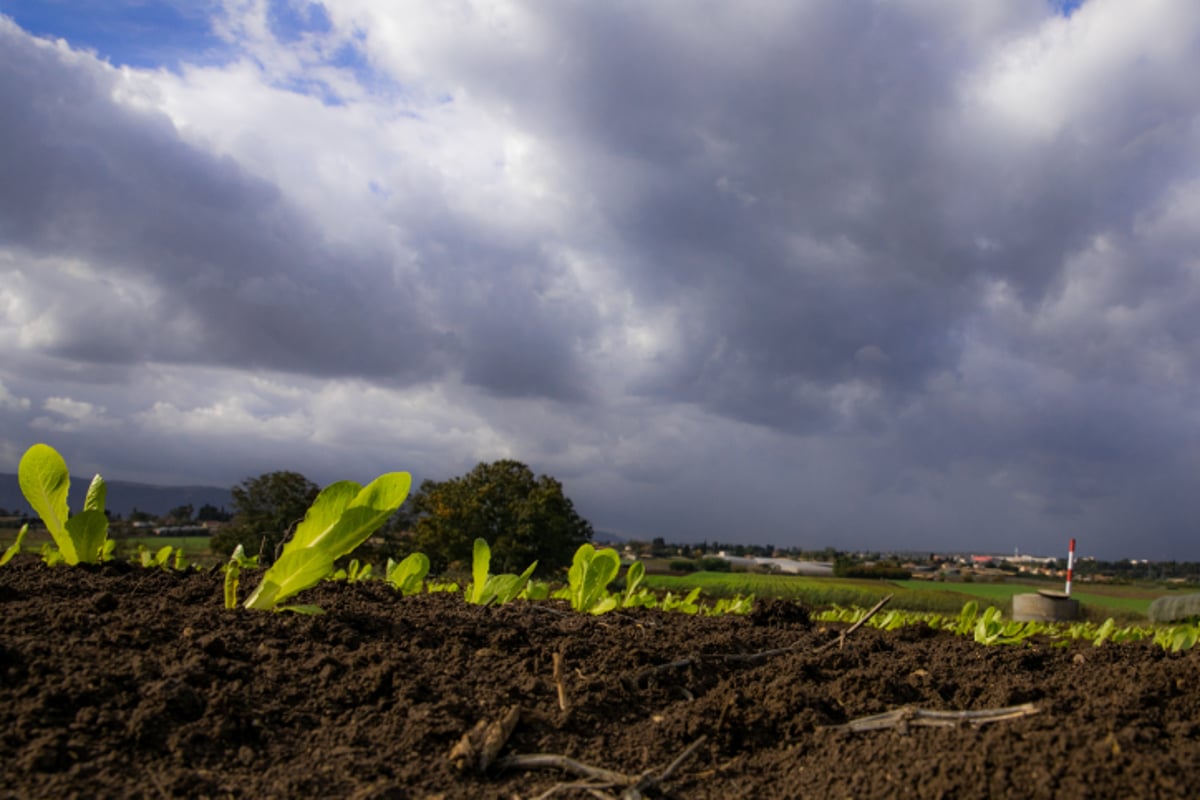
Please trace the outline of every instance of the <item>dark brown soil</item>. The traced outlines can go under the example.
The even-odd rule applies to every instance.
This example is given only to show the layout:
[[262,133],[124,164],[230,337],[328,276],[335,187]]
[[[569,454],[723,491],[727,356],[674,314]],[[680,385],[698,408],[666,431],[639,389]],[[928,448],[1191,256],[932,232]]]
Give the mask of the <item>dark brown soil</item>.
[[[1200,652],[1170,655],[1149,644],[987,647],[929,630],[855,631],[841,648],[816,649],[835,635],[793,607],[774,605],[748,617],[698,618],[649,612],[586,617],[552,603],[473,608],[455,594],[401,598],[385,584],[325,585],[301,597],[327,610],[316,617],[223,610],[221,575],[186,575],[116,566],[54,569],[20,559],[0,569],[0,796],[17,798],[200,797],[223,798],[531,798],[580,778],[549,769],[459,773],[447,759],[455,743],[481,719],[494,720],[515,705],[521,716],[501,755],[552,753],[625,774],[660,771],[702,735],[706,740],[668,779],[642,788],[645,795],[687,798],[882,797],[1195,797],[1200,756]],[[981,727],[891,729],[854,734],[830,727],[904,706],[943,710],[983,710],[1030,702],[1039,714]],[[652,668],[704,654],[748,654],[794,645],[798,650],[753,661],[699,659],[683,667]],[[553,673],[553,654],[562,653],[569,711],[560,711]],[[560,790],[554,797],[587,797],[581,789]]]

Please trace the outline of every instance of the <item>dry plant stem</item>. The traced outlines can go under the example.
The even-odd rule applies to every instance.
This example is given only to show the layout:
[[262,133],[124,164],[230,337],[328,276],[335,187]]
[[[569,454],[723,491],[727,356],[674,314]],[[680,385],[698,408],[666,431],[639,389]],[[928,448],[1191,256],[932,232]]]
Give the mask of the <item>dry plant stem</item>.
[[561,711],[566,712],[568,709],[567,697],[562,675],[563,656],[561,652],[555,652],[552,657],[553,661],[553,677],[557,691],[558,703]]
[[854,732],[859,732],[889,728],[905,729],[909,726],[955,727],[964,722],[979,726],[990,723],[1021,718],[1038,713],[1038,709],[1031,703],[1002,708],[971,711],[942,711],[905,707],[884,713],[856,719],[844,725],[836,726],[830,729]]
[[839,649],[844,645],[845,638],[857,630],[868,621],[892,599],[893,595],[887,595],[874,606],[858,621],[849,628],[841,633],[836,640],[832,640],[817,648],[816,651],[820,652],[832,646],[836,643]]
[[511,755],[498,762],[498,766],[503,769],[537,769],[550,768],[572,773],[595,782],[587,785],[569,784],[558,784],[550,789],[551,794],[563,788],[578,788],[590,791],[613,787],[625,787],[621,798],[641,798],[643,791],[668,780],[681,765],[691,758],[708,737],[702,735],[695,740],[663,769],[656,773],[652,771],[633,776],[580,762],[565,756],[549,754]]

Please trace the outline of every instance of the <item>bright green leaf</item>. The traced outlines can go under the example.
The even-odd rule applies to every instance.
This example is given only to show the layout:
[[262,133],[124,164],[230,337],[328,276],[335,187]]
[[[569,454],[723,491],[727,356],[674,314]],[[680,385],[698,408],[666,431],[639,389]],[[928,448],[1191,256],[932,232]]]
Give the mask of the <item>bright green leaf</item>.
[[79,559],[65,527],[69,515],[68,496],[70,477],[65,461],[57,451],[45,444],[35,444],[28,449],[18,464],[18,482],[24,497],[43,522],[68,564],[78,563]]
[[86,494],[83,509],[104,512],[106,497],[106,484],[103,478],[97,473],[90,484]]
[[417,552],[410,555],[397,564],[389,559],[386,571],[386,579],[404,596],[414,595],[421,591],[422,582],[430,570],[430,561],[424,554]]
[[82,511],[70,517],[64,526],[76,560],[72,561],[65,549],[64,556],[69,564],[80,563],[99,563],[102,550],[107,535],[108,521],[103,512],[94,509]]
[[316,548],[297,549],[287,553],[285,547],[285,553],[265,573],[260,584],[244,605],[248,609],[271,610],[284,600],[303,590],[316,585],[333,570],[334,557],[327,552]]
[[346,509],[361,490],[361,485],[351,481],[340,481],[329,485],[319,493],[306,513],[304,518],[298,526],[291,540],[296,548],[306,548],[311,546],[327,534],[337,523]]
[[28,532],[29,527],[26,523],[20,529],[12,545],[10,545],[0,557],[0,566],[7,563],[20,552],[25,538]]

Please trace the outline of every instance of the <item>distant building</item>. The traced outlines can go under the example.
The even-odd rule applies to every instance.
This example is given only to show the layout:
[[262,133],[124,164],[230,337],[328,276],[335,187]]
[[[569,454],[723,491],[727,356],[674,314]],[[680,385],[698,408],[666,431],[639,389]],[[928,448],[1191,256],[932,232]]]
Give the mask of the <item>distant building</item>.
[[748,568],[764,568],[784,574],[828,577],[833,575],[833,565],[825,562],[801,561],[785,558],[761,557],[741,557],[728,555],[725,551],[721,551],[715,556],[729,562],[733,565]]

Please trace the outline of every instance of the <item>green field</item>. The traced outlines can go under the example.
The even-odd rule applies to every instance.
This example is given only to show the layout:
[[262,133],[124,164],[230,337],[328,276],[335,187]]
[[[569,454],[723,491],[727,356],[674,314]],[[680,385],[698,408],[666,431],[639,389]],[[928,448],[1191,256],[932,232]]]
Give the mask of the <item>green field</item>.
[[798,601],[814,607],[835,605],[869,607],[888,595],[894,595],[892,606],[909,610],[957,613],[970,597],[946,591],[904,589],[891,582],[868,580],[749,573],[698,572],[683,576],[649,575],[644,579],[649,588],[679,592],[698,586],[708,595],[718,597],[754,594],[758,598],[774,597]]
[[[1011,597],[1015,594],[1034,592],[1051,587],[1058,590],[1059,584],[1000,582],[934,582],[918,580],[884,581],[746,573],[698,572],[683,576],[651,575],[646,578],[647,585],[656,589],[682,592],[698,586],[708,595],[718,597],[753,594],[759,598],[772,597],[794,600],[816,607],[835,605],[868,607],[889,594],[894,596],[889,606],[908,610],[957,613],[965,603],[974,599],[982,605],[995,605],[1006,612],[1011,611]],[[1085,589],[1075,589],[1071,595],[1080,601],[1086,615],[1100,617],[1112,616],[1122,619],[1144,618],[1153,599],[1173,592],[1164,586],[1140,587],[1088,584]]]

